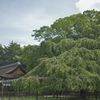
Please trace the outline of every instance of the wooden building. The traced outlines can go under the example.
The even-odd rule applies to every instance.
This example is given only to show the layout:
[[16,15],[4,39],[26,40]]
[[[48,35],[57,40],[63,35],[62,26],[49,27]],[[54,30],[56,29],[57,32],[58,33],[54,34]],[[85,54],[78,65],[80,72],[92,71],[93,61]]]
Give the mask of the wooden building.
[[0,80],[5,80],[12,79],[16,79],[20,77],[25,75],[26,73],[25,69],[21,66],[20,62],[17,62],[15,63],[3,66],[0,67]]
[[[11,87],[11,85],[12,81],[16,81],[18,78],[24,76],[26,73],[25,69],[22,67],[20,62],[15,62],[17,63],[14,63],[3,66],[0,67],[0,96],[1,94],[3,98],[3,94],[4,96],[8,96],[9,93],[9,88]],[[12,95],[13,97],[17,92],[12,89],[12,91],[11,90],[10,92],[12,92]],[[4,89],[4,93],[3,91]]]

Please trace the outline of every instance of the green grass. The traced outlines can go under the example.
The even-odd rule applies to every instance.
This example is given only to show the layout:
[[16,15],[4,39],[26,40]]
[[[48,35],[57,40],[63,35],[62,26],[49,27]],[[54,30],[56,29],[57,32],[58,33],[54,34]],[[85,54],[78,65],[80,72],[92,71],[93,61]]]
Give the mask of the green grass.
[[[28,97],[26,97],[22,98],[24,97],[20,97],[14,98],[16,97],[11,97],[10,100],[36,100],[36,97],[30,97],[32,98]],[[46,100],[46,97],[38,97],[38,100]],[[55,98],[49,97],[48,96],[47,100],[55,100]],[[3,100],[9,100],[9,98],[5,97],[7,98],[3,98]],[[56,100],[60,100],[61,99],[59,98]],[[63,98],[61,100],[65,100]]]
[[[21,97],[16,97],[18,98],[14,97],[11,97],[10,100],[36,100],[36,97],[30,97],[32,98],[28,97],[23,97],[25,98]],[[46,100],[46,97],[38,97],[38,100]],[[50,97],[48,97],[47,100],[56,100],[56,98]],[[61,98],[57,98],[57,100],[65,100],[64,98],[59,99]],[[9,98],[5,97],[7,98],[3,98],[3,100],[9,100]],[[69,100],[67,98],[66,100]]]
[[[28,97],[26,97],[22,98],[24,97],[20,97],[14,98],[16,97],[11,97],[10,100],[36,100],[36,97],[30,97],[32,98]],[[38,100],[46,100],[46,97],[38,97]],[[85,99],[78,99],[66,98],[66,100],[83,100]],[[48,97],[47,100],[55,100],[57,99],[56,98]],[[90,99],[87,98],[86,100],[95,100],[97,99],[95,98],[88,98]],[[61,100],[65,100],[65,98],[58,98],[57,100]],[[5,97],[7,98],[3,98],[3,100],[9,100],[9,98]],[[96,100],[100,100],[100,98],[99,98]]]

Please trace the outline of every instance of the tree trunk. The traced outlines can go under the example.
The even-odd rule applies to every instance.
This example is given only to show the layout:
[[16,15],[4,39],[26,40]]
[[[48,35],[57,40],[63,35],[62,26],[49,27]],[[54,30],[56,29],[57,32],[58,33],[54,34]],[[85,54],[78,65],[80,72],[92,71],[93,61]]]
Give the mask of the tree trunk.
[[66,100],[66,90],[65,92],[65,100]]
[[86,90],[80,90],[80,97],[85,100],[86,98]]
[[47,100],[47,91],[46,93],[46,100]]
[[55,97],[55,93],[53,92],[52,91],[53,97]]
[[97,100],[97,90],[95,90],[95,94],[96,100]]
[[58,96],[58,92],[57,95],[56,100],[57,100]]
[[36,100],[38,100],[38,89],[36,95]]

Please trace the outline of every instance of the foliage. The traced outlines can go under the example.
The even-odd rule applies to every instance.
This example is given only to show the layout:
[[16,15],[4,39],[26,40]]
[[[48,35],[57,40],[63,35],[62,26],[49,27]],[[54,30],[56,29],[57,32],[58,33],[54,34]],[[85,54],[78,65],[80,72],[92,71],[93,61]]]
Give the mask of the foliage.
[[[0,59],[4,59],[5,63],[6,64],[19,60],[25,65],[27,65],[26,69],[28,72],[25,76],[18,79],[18,81],[14,82],[13,85],[15,89],[19,90],[35,92],[36,92],[38,89],[39,93],[44,92],[48,92],[66,91],[64,90],[72,91],[76,91],[85,90],[89,91],[100,90],[100,86],[99,88],[100,82],[100,11],[90,10],[92,11],[88,10],[83,12],[83,14],[78,14],[70,16],[71,17],[60,18],[53,23],[50,27],[46,26],[41,27],[40,30],[33,30],[35,34],[31,35],[34,36],[36,40],[43,40],[39,46],[33,46],[29,45],[23,47],[25,48],[21,48],[19,44],[11,42],[8,47],[4,46],[4,49],[1,44],[0,46],[0,50],[1,56],[0,54]],[[48,77],[48,79],[41,80],[41,78],[39,81],[38,77]],[[2,60],[1,61],[3,64]]]
[[[17,84],[16,90],[19,90],[17,91],[22,90],[23,92],[27,92],[29,89],[31,92],[36,92],[37,88],[38,88],[39,82],[36,78],[37,77],[32,76],[30,77],[24,78],[26,77],[19,78],[19,80],[17,82],[18,86]],[[15,84],[14,82],[13,84]],[[31,83],[32,83],[32,84],[31,85]],[[34,90],[35,91],[33,91],[33,90]]]
[[[71,39],[69,39],[65,40],[67,39],[63,40],[59,43],[57,44],[51,41],[42,41],[40,45],[41,46],[28,46],[24,47],[22,59],[23,59],[23,63],[26,63],[24,62],[28,61],[27,64],[27,69],[26,67],[27,71],[28,71],[32,70],[35,66],[36,67],[43,58],[51,58],[55,56],[57,56],[62,53],[66,51],[67,50],[68,50],[74,46],[75,45],[75,41]],[[45,51],[44,49],[45,47]],[[72,42],[69,42],[70,41]]]
[[20,44],[15,43],[12,41],[11,41],[8,46],[1,47],[3,46],[1,44],[0,47],[0,66],[2,66],[8,64],[14,63],[18,61],[19,60],[21,55],[22,55],[22,47],[21,49]]
[[71,38],[75,40],[80,39],[78,38],[83,38],[85,37],[95,39],[99,37],[100,33],[100,11],[90,10],[86,10],[88,11],[84,11],[83,14],[79,13],[79,14],[68,16],[70,17],[60,18],[53,23],[50,27],[48,26],[44,26],[42,27],[38,30],[33,30],[34,34],[31,35],[34,37],[34,39],[39,41],[43,40],[48,41],[48,40],[52,41],[56,43],[60,42],[62,39]]
[[[24,46],[23,51],[21,56],[21,59],[20,60],[23,63],[24,66],[26,66],[26,71],[28,72],[29,70],[31,70],[34,66],[36,66],[37,63],[35,63],[36,62],[36,58],[38,58],[35,56],[35,52],[37,50],[38,46],[37,45],[32,46],[32,45]],[[36,57],[36,58],[35,58]]]
[[[37,66],[36,66],[29,72],[23,77],[14,83],[15,84],[15,88],[16,90],[16,86],[21,87],[21,90],[24,90],[24,88],[27,92],[28,90],[35,91],[38,89],[40,93],[43,92],[49,91],[53,92],[69,90],[70,91],[74,91],[72,90],[78,91],[83,89],[88,91],[92,91],[96,89],[100,90],[99,86],[100,84],[100,43],[97,39],[82,38],[82,39],[75,40],[69,39],[65,39],[56,44],[50,41],[45,41],[41,42],[40,46],[35,50],[35,54],[33,58],[36,57],[37,57]],[[41,80],[37,80],[38,77],[50,77],[47,79]],[[36,82],[36,85],[33,86],[33,82],[35,84]],[[29,86],[29,82],[30,84],[30,89]],[[22,84],[24,83],[25,85]],[[45,51],[44,49],[45,47]],[[97,83],[97,87],[96,85]]]
[[4,53],[3,50],[5,49],[1,46],[3,45],[0,45],[0,65],[4,64],[3,59],[4,59],[4,55],[3,57]]

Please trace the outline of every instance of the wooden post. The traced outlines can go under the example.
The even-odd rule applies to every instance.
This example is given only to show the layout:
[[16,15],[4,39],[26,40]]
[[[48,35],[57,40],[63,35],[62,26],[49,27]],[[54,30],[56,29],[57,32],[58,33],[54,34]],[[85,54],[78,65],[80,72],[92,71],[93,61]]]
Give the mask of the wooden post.
[[97,100],[97,90],[95,90],[96,100]]
[[65,100],[66,100],[66,90],[65,92]]
[[38,89],[36,95],[36,100],[38,100]]
[[88,91],[88,100],[89,100],[90,93]]
[[2,86],[2,93],[1,100],[3,100],[3,87],[4,89],[3,82],[1,88]]
[[31,95],[30,98],[31,100]]
[[15,100],[17,100],[17,96],[16,95]]
[[46,100],[47,100],[47,91],[46,93]]
[[24,100],[24,96],[23,95],[23,100]]
[[11,83],[10,81],[9,92],[9,100],[10,100],[11,94]]
[[97,75],[95,79],[96,83],[96,91],[95,89],[96,100],[97,100]]

